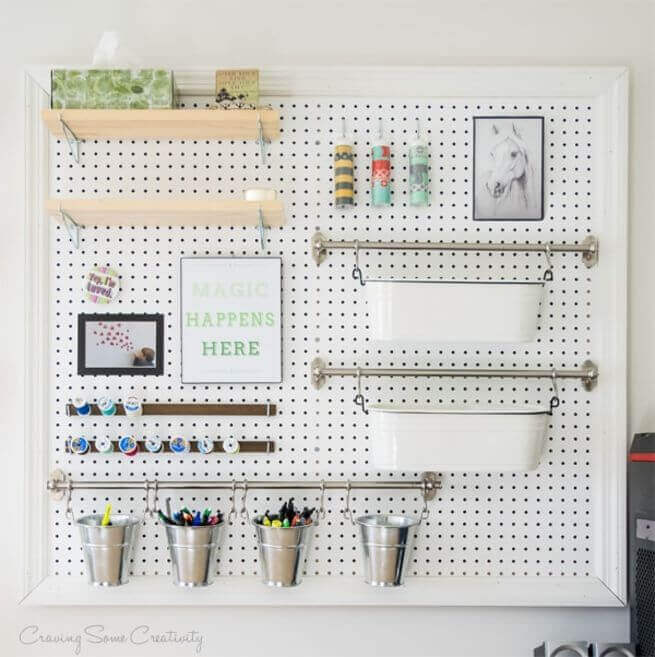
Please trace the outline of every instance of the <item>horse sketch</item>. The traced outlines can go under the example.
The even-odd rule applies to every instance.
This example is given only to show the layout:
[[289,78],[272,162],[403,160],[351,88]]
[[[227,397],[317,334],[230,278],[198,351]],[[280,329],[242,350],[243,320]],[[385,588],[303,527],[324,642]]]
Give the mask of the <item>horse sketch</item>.
[[535,165],[541,167],[541,159],[525,140],[516,121],[501,121],[489,121],[491,128],[481,140],[475,158],[481,158],[482,162],[476,162],[476,168],[479,166],[476,183],[476,207],[475,218],[490,219],[541,219],[541,172],[537,173]]

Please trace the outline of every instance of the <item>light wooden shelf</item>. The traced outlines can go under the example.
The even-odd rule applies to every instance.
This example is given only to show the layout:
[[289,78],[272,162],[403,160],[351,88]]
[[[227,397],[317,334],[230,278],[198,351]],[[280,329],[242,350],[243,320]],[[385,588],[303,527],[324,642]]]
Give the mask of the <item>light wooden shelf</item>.
[[98,110],[76,109],[54,110],[44,109],[41,114],[51,134],[64,137],[62,119],[78,139],[113,138],[129,138],[214,139],[258,140],[259,136],[258,118],[261,117],[264,139],[271,140],[279,138],[279,116],[277,111],[272,109],[250,110],[168,109],[118,110]]
[[46,201],[46,209],[49,216],[58,217],[62,211],[66,213],[80,226],[259,226],[258,208],[262,209],[264,226],[269,227],[279,227],[285,224],[283,201],[247,201],[239,199],[206,200],[196,199],[117,199],[51,199]]

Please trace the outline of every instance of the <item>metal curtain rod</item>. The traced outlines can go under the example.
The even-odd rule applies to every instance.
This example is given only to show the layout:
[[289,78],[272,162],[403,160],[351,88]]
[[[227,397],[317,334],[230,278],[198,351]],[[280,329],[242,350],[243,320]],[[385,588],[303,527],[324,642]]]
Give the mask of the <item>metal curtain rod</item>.
[[312,360],[310,375],[312,385],[317,390],[325,384],[327,376],[346,376],[365,377],[369,376],[450,377],[492,377],[509,378],[518,377],[531,378],[580,379],[585,389],[589,391],[596,386],[598,375],[598,367],[590,360],[585,361],[580,369],[462,369],[396,368],[339,368],[327,367],[325,361],[319,357]]
[[543,243],[545,244],[513,243],[433,242],[395,242],[347,241],[333,241],[328,239],[321,232],[316,232],[311,240],[312,257],[318,266],[326,259],[329,250],[343,249],[377,250],[408,250],[412,251],[425,250],[458,251],[511,252],[564,253],[581,253],[584,264],[588,267],[596,265],[598,261],[598,239],[592,235],[588,236],[579,244]]
[[120,481],[92,481],[70,480],[62,470],[54,470],[47,482],[47,488],[54,500],[61,500],[72,490],[142,490],[147,492],[153,489],[182,490],[238,490],[268,489],[273,490],[290,489],[307,490],[311,489],[338,490],[360,489],[381,490],[418,490],[423,492],[427,501],[436,497],[436,491],[441,488],[441,483],[435,472],[423,472],[420,480],[408,481],[324,481],[317,480],[307,481],[253,481],[249,480],[233,481],[206,480],[200,481],[164,481],[160,480]]

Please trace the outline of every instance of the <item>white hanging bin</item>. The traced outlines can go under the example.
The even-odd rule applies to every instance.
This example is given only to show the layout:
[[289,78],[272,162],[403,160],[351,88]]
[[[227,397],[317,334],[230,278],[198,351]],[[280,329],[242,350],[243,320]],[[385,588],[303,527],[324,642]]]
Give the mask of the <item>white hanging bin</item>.
[[528,471],[536,468],[542,452],[550,415],[549,409],[541,407],[468,409],[428,406],[411,408],[390,404],[369,405],[373,461],[376,468],[383,470],[418,471]]
[[420,280],[413,281],[397,280],[365,280],[365,286],[372,340],[391,341],[443,343],[461,342],[472,343],[516,343],[533,341],[538,327],[538,316],[545,289],[545,281],[525,282],[434,281]]

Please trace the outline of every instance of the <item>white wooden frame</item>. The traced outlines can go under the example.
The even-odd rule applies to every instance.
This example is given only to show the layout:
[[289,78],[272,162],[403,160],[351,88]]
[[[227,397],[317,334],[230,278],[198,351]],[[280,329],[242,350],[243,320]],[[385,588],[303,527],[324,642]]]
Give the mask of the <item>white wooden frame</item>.
[[[40,110],[47,106],[48,71],[38,70],[26,74],[26,230],[25,279],[26,283],[25,352],[25,501],[31,513],[24,513],[23,603],[40,605],[113,604],[291,605],[572,606],[623,606],[626,602],[626,469],[627,435],[626,402],[627,268],[628,70],[620,67],[572,68],[384,68],[265,69],[261,73],[262,95],[416,97],[418,89],[423,97],[508,96],[595,97],[600,115],[598,132],[605,141],[594,164],[599,212],[600,264],[596,271],[603,294],[594,299],[597,322],[602,321],[604,354],[597,394],[609,414],[602,426],[601,449],[596,450],[593,465],[596,471],[593,506],[596,577],[500,578],[468,577],[416,578],[403,590],[380,597],[377,591],[332,578],[309,578],[300,588],[273,595],[252,578],[229,578],[189,599],[175,591],[166,578],[135,578],[128,590],[117,589],[99,597],[82,579],[49,577],[47,570],[49,542],[48,500],[43,488],[48,475],[47,424],[48,420],[49,282],[48,231],[44,205],[48,187],[48,134],[40,118]],[[209,69],[175,72],[177,88],[184,95],[213,94],[213,73]]]

